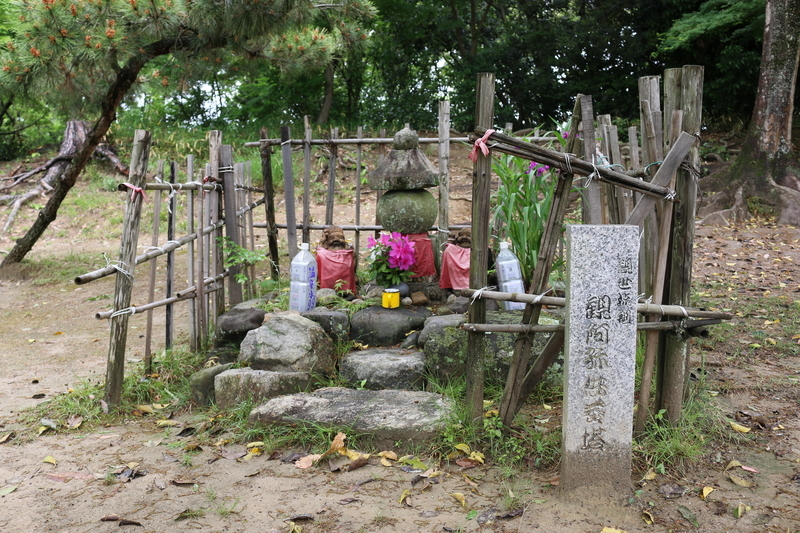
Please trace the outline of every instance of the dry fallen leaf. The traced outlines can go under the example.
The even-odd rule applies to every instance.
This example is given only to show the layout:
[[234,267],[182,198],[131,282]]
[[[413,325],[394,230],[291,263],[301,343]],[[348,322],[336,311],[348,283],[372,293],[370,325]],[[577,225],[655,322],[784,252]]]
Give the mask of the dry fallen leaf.
[[387,467],[391,467],[394,465],[393,464],[389,459],[385,457],[381,457],[380,462],[383,466]]
[[655,479],[656,479],[657,475],[653,468],[650,468],[645,474],[643,478],[643,480],[647,481],[651,481]]
[[729,479],[735,484],[742,487],[748,488],[752,486],[753,482],[735,475],[729,473]]
[[731,460],[726,467],[725,470],[726,471],[732,468],[742,466],[742,465],[739,461],[734,459],[735,460]]
[[603,527],[603,528],[600,533],[627,533],[627,531],[615,528],[607,527]]
[[649,525],[651,525],[654,523],[654,519],[651,513],[646,510],[642,512],[642,518],[645,523]]
[[702,490],[702,496],[701,496],[703,500],[706,500],[709,494],[715,490],[714,488],[709,486],[705,486]]
[[455,449],[460,451],[464,453],[465,455],[469,455],[471,453],[471,449],[469,445],[462,443],[455,445]]
[[382,451],[377,454],[380,457],[388,459],[393,461],[397,461],[398,458],[396,453],[392,451]]
[[17,489],[18,485],[9,485],[0,489],[0,497],[2,497],[13,492]]
[[78,429],[81,425],[84,420],[83,416],[75,415],[71,415],[67,420],[66,425],[67,429]]
[[49,455],[45,457],[42,462],[51,464],[56,465],[58,464],[58,462],[53,456]]
[[404,489],[399,499],[399,503],[404,504],[410,507],[410,505],[407,501],[412,492],[408,489]]
[[746,433],[750,432],[751,429],[747,427],[731,421],[730,424],[733,429],[739,432]]
[[320,454],[312,454],[303,457],[299,459],[294,463],[297,468],[304,469],[310,468],[317,461],[324,456]]
[[1,437],[0,438],[0,444],[2,444],[8,441],[14,437],[15,433],[13,431],[8,433]]
[[465,510],[467,507],[467,505],[465,497],[463,493],[454,493],[450,495],[459,502]]
[[180,423],[174,420],[160,420],[156,422],[157,427],[172,427],[176,426]]

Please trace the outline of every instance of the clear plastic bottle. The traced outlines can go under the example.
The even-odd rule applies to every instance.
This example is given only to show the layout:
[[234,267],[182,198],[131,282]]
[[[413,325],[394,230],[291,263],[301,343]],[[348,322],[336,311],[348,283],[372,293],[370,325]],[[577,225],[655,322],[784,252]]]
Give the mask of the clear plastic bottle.
[[[496,260],[496,269],[499,285],[500,292],[515,293],[525,294],[525,290],[519,262],[517,258],[509,248],[509,242],[500,242],[500,251]],[[525,304],[520,302],[516,302],[504,301],[503,308],[507,310],[517,310],[525,308]]]
[[290,276],[291,280],[290,285],[290,296],[289,309],[301,312],[305,312],[313,309],[316,305],[317,265],[316,260],[309,250],[309,243],[301,243],[300,251],[293,259],[291,263]]

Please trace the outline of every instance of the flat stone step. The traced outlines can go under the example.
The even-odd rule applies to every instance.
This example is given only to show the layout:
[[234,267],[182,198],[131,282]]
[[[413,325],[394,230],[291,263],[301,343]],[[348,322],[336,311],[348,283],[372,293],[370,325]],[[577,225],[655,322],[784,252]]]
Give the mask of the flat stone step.
[[340,361],[340,376],[351,385],[374,390],[383,389],[419,389],[424,382],[425,357],[423,351],[394,348],[376,348],[347,353]]
[[415,391],[385,390],[380,391],[356,390],[336,387],[320,389],[312,393],[301,393],[277,397],[252,410],[248,418],[251,423],[264,425],[278,423],[290,424],[307,423],[332,428],[351,428],[355,431],[373,436],[376,447],[393,447],[398,442],[409,444],[423,444],[438,438],[453,414],[453,406],[449,399],[434,393]]

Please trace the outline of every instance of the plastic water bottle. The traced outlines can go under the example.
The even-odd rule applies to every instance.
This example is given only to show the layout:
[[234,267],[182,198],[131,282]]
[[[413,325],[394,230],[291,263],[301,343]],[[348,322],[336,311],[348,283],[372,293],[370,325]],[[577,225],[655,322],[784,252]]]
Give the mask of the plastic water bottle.
[[289,309],[301,312],[305,312],[313,309],[316,305],[317,265],[316,260],[309,250],[309,243],[301,243],[300,251],[293,259],[291,263],[290,276],[291,280],[290,285],[290,296]]
[[[525,294],[525,290],[519,262],[517,258],[509,248],[509,242],[500,242],[500,250],[496,262],[496,270],[501,292]],[[516,310],[525,308],[525,303],[517,302],[503,301],[503,307],[507,310]]]

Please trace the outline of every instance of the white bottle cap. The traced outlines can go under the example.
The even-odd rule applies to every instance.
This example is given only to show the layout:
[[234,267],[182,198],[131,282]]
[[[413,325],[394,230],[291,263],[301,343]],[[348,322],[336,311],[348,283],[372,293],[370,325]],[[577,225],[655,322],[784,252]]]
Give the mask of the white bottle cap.
[[499,247],[500,245],[500,250],[504,250],[508,249],[510,245],[509,243],[505,241],[501,241]]
[[301,243],[300,247],[301,251],[308,251],[309,249],[309,243]]

